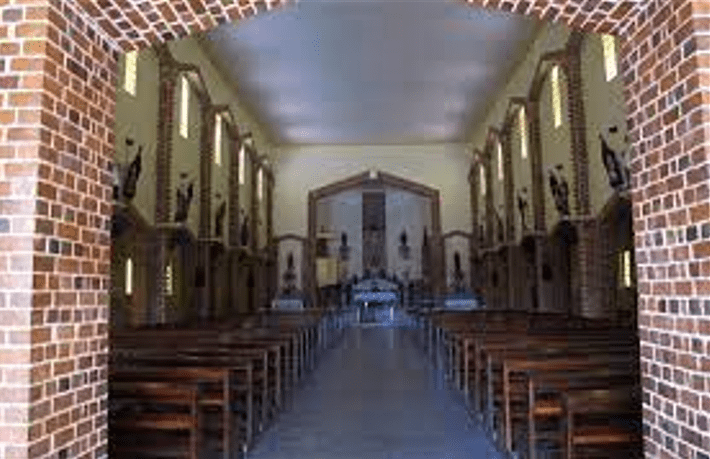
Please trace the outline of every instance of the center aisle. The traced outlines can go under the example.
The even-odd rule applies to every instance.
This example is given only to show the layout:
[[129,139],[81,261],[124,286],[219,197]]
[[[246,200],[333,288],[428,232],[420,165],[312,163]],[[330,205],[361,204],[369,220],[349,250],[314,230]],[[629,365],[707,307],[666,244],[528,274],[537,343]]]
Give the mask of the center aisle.
[[265,433],[248,455],[248,459],[444,459],[499,458],[498,454],[482,432],[472,425],[462,404],[451,391],[444,388],[413,341],[415,332],[400,328],[370,327],[354,327],[346,330],[344,338],[335,349],[325,351],[317,368],[298,390],[291,410],[283,413],[275,425]]

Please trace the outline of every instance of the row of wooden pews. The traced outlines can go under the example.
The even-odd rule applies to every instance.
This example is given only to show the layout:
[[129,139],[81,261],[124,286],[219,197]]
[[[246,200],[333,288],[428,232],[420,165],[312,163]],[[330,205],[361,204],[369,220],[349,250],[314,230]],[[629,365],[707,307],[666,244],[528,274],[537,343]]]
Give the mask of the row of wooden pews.
[[577,458],[641,457],[641,407],[638,340],[634,326],[614,324],[607,321],[575,318],[559,314],[479,310],[462,312],[435,311],[429,314],[423,327],[421,341],[455,388],[461,392],[470,408],[474,410],[500,448],[517,457],[536,458],[554,452],[554,457]]
[[109,424],[111,458],[196,458],[205,457],[205,451],[220,451],[225,459],[233,458],[248,451],[259,432],[263,431],[291,401],[295,389],[308,372],[315,367],[319,353],[340,338],[343,324],[338,312],[322,310],[305,310],[294,312],[265,312],[235,321],[206,326],[157,326],[113,333],[111,337],[111,354],[109,388]]

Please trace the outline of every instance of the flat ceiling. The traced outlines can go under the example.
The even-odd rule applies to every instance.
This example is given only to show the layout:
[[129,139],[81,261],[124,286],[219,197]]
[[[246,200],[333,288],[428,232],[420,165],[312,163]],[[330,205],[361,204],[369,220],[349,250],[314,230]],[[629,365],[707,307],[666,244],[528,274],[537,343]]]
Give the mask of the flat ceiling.
[[269,126],[279,144],[400,144],[463,141],[472,122],[488,105],[537,31],[538,21],[516,15],[470,7],[455,1],[409,0],[300,0],[297,4],[260,15],[237,24],[225,24],[211,31],[203,42],[209,52],[239,89],[240,95],[259,120]]

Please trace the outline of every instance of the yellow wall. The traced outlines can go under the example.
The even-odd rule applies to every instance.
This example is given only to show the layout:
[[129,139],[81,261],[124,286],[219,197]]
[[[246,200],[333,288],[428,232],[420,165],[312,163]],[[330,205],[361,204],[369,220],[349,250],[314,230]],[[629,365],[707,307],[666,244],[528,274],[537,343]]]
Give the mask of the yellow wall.
[[[518,66],[512,72],[509,79],[501,88],[489,106],[486,114],[481,118],[481,122],[473,126],[469,138],[473,147],[483,149],[488,135],[488,130],[490,126],[501,128],[509,103],[509,97],[527,97],[539,58],[545,53],[563,48],[570,33],[567,27],[561,24],[552,24],[542,28]],[[523,186],[527,186],[531,195],[529,182],[525,179],[525,183],[517,178],[527,176],[521,172],[529,169],[529,163],[530,159],[523,161],[519,154],[519,146],[516,146],[517,137],[513,136],[512,144],[513,154],[513,166],[516,190]],[[547,139],[548,147],[548,160],[554,160],[564,153],[554,148],[549,148],[556,137],[548,133]],[[494,200],[497,209],[499,203],[503,203],[502,183],[496,185],[501,189],[496,194],[494,190]],[[495,188],[497,181],[496,158],[494,153],[491,163]],[[485,205],[479,204],[479,213],[484,219]],[[532,203],[530,201],[528,222],[532,223]],[[519,237],[519,216],[516,214],[516,231]],[[563,107],[563,127],[568,123]],[[557,139],[553,145],[563,144],[563,139]],[[550,97],[543,94],[543,103]],[[565,87],[562,88],[563,101],[565,97]],[[517,213],[516,201],[513,211]],[[505,221],[505,214],[501,214],[501,218]],[[541,119],[545,122],[544,113]],[[550,116],[548,122],[553,123]],[[569,156],[569,148],[565,151]],[[548,215],[550,208],[546,208]]]
[[602,43],[599,35],[588,35],[584,41],[582,49],[582,66],[587,138],[587,147],[590,169],[590,187],[592,212],[597,215],[611,196],[612,192],[601,157],[601,142],[598,137],[602,129],[608,131],[608,126],[618,126],[618,132],[610,136],[605,134],[608,142],[613,149],[620,152],[630,148],[625,140],[627,132],[625,99],[623,93],[623,82],[619,72],[615,78],[607,83],[604,64]]
[[[150,224],[154,224],[155,200],[155,157],[157,145],[158,95],[158,61],[153,49],[144,49],[138,54],[137,93],[135,97],[126,92],[123,87],[125,57],[121,56],[118,67],[119,75],[117,95],[115,129],[117,141],[116,158],[123,161],[125,150],[125,136],[130,135],[136,139],[136,147],[131,149],[131,160],[137,149],[137,145],[144,145],[141,176],[133,203],[143,218]],[[195,64],[199,66],[213,104],[229,106],[236,119],[241,132],[252,131],[259,155],[270,154],[273,143],[266,130],[240,103],[237,90],[216,70],[194,37],[178,41],[169,42],[168,46],[174,58],[181,62]],[[190,123],[188,140],[179,136],[180,84],[176,89],[173,153],[172,188],[171,194],[172,208],[169,217],[174,218],[176,189],[180,172],[188,172],[189,176],[195,179],[193,199],[188,220],[190,230],[197,235],[199,214],[199,172],[200,108],[195,92],[190,98]],[[211,236],[214,235],[214,215],[221,200],[217,202],[216,193],[222,194],[222,199],[227,199],[229,162],[228,133],[223,128],[223,160],[221,166],[213,165]],[[248,186],[242,189],[243,199],[249,199]],[[226,223],[229,218],[226,214],[224,234],[226,238]],[[245,204],[245,210],[249,211],[249,206]]]
[[[514,115],[511,133],[511,153],[514,185],[513,204],[514,219],[515,225],[515,240],[520,241],[522,237],[522,228],[517,198],[519,192],[524,188],[527,190],[526,196],[528,203],[525,216],[528,231],[532,230],[534,226],[532,208],[532,177],[530,153],[529,143],[530,135],[529,128],[527,128],[528,152],[527,158],[522,158],[521,134],[519,120],[518,107],[513,111]],[[526,120],[529,118],[526,111]]]
[[[614,125],[618,127],[618,133],[607,137],[612,148],[618,151],[629,150],[625,138],[628,132],[626,122],[626,109],[623,94],[623,83],[619,74],[611,82],[606,81],[601,38],[595,34],[587,34],[582,49],[582,76],[587,135],[587,148],[590,170],[590,196],[592,214],[598,214],[612,194],[601,158],[601,144],[599,138],[600,131]],[[511,97],[527,97],[539,58],[545,53],[564,48],[570,32],[565,25],[556,24],[543,27],[519,65],[511,74],[510,78],[489,106],[489,110],[480,123],[471,128],[470,142],[474,148],[484,149],[489,127],[501,127]],[[575,216],[574,181],[571,158],[569,121],[567,110],[567,90],[565,73],[560,71],[560,91],[562,102],[562,126],[554,129],[551,102],[551,87],[549,75],[544,84],[540,100],[540,112],[546,222],[547,230],[551,231],[559,219],[549,188],[547,169],[554,164],[562,163],[570,189],[569,200],[571,215]],[[520,240],[520,217],[517,208],[517,193],[523,186],[528,189],[529,201],[527,223],[532,226],[532,213],[530,155],[525,161],[520,154],[520,136],[516,112],[511,138],[514,184],[515,188],[514,203],[516,238]],[[492,162],[494,200],[496,209],[502,201],[502,188],[497,181],[496,156],[494,151]],[[485,219],[485,200],[479,196],[479,215]]]
[[126,137],[133,137],[136,143],[131,148],[127,161],[132,161],[139,145],[143,145],[143,149],[141,161],[141,173],[137,187],[137,191],[133,204],[143,218],[150,224],[154,224],[155,202],[155,163],[158,133],[157,119],[158,115],[158,62],[153,50],[146,50],[139,53],[137,61],[138,74],[135,97],[124,90],[125,60],[123,54],[119,60],[118,67],[119,82],[116,93],[117,100],[116,105],[115,126],[116,146],[115,156],[117,161],[126,162]]
[[567,80],[564,73],[560,68],[559,72],[560,92],[562,104],[562,125],[556,128],[554,124],[552,97],[552,83],[551,72],[547,76],[541,92],[540,107],[540,124],[544,194],[545,198],[545,220],[548,233],[553,230],[560,217],[550,190],[548,175],[548,170],[558,164],[562,164],[564,176],[567,180],[569,192],[568,202],[571,216],[575,215],[574,190],[574,178],[571,157],[571,146],[570,129],[568,116],[567,91]]
[[441,209],[442,228],[444,232],[458,229],[469,232],[471,227],[470,201],[467,194],[469,189],[468,177],[471,161],[470,151],[462,144],[444,144],[416,145],[361,145],[285,146],[278,149],[274,165],[276,181],[274,219],[276,234],[293,233],[306,236],[308,223],[307,214],[308,192],[327,184],[373,169],[399,176],[439,190],[442,198]]

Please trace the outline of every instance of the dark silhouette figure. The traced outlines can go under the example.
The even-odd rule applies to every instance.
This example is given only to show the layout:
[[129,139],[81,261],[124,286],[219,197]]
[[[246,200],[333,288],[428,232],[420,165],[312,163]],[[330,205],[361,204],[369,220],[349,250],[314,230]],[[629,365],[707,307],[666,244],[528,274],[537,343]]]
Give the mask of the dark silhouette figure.
[[138,152],[133,160],[130,164],[123,183],[123,195],[128,202],[129,202],[135,197],[137,189],[137,184],[141,171],[141,156],[143,147],[139,145]]
[[[624,153],[613,150],[608,144],[604,137],[600,134],[602,160],[606,170],[610,186],[617,192],[624,191],[628,189],[630,185],[630,172],[624,161]],[[609,134],[614,134],[618,132],[616,125],[609,128]]]
[[215,236],[218,238],[222,237],[223,234],[224,220],[226,213],[226,201],[222,201],[216,213],[215,218]]
[[193,195],[193,182],[187,182],[187,173],[181,173],[180,176],[181,183],[176,190],[176,202],[175,223],[183,223],[187,220],[190,206]]
[[528,206],[528,201],[526,197],[526,188],[523,188],[518,194],[517,198],[518,204],[518,209],[520,214],[522,233],[528,230],[526,219],[527,208]]
[[556,168],[548,170],[549,184],[551,193],[557,210],[561,217],[565,217],[569,216],[569,189],[567,181],[562,173],[563,166],[559,164],[554,167]]
[[249,216],[245,214],[242,209],[242,222],[240,236],[240,241],[242,246],[244,247],[248,246],[250,241],[249,224]]

